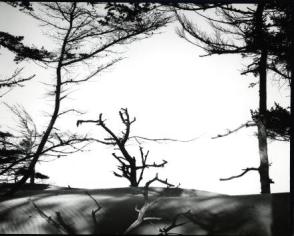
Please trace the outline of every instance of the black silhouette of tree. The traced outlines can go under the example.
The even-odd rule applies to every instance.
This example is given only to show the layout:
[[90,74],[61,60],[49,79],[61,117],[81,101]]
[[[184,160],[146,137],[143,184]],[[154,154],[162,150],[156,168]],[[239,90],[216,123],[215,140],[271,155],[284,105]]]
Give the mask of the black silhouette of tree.
[[120,173],[113,172],[115,176],[125,178],[130,182],[130,186],[137,187],[142,181],[145,169],[151,168],[155,168],[164,167],[167,161],[163,160],[161,164],[154,163],[150,164],[146,162],[150,151],[144,152],[143,147],[139,146],[140,156],[140,164],[138,164],[139,158],[130,154],[126,147],[127,142],[130,138],[130,131],[131,125],[137,120],[134,118],[131,120],[127,109],[122,109],[119,112],[120,118],[126,129],[122,133],[122,137],[116,134],[105,124],[105,120],[102,119],[102,114],[100,114],[98,120],[77,120],[77,126],[83,123],[94,123],[102,128],[111,136],[101,140],[96,139],[97,142],[107,145],[118,147],[121,155],[115,154],[117,153],[112,153],[113,157],[121,164],[117,167]]
[[[252,170],[258,171],[260,175],[261,189],[261,193],[269,193],[272,181],[269,177],[269,166],[267,150],[267,135],[271,138],[278,138],[282,133],[288,135],[284,131],[289,129],[289,127],[284,127],[279,136],[277,132],[281,127],[272,127],[278,123],[272,121],[276,119],[281,120],[282,118],[277,116],[281,115],[281,109],[273,112],[274,107],[268,112],[266,103],[267,97],[266,89],[267,75],[267,70],[272,67],[272,57],[273,53],[271,40],[274,36],[271,30],[272,26],[269,20],[273,15],[272,6],[261,0],[256,6],[239,8],[232,5],[221,5],[215,6],[219,17],[213,18],[208,15],[202,14],[197,9],[196,13],[208,20],[216,35],[211,36],[202,31],[194,24],[185,17],[180,15],[175,11],[178,19],[183,29],[178,30],[178,34],[183,38],[203,49],[207,52],[206,56],[217,54],[240,54],[244,57],[252,58],[252,63],[246,67],[242,74],[252,73],[259,78],[259,110],[252,112],[252,117],[253,121],[249,121],[234,130],[230,130],[225,134],[214,137],[215,138],[226,136],[239,130],[244,127],[257,126],[258,132],[257,134],[259,146],[260,160],[260,166],[257,168],[247,168],[239,177]],[[277,117],[268,117],[273,114]],[[286,135],[283,139],[287,140]],[[267,122],[271,122],[269,126]],[[233,179],[228,178],[222,180]]]
[[[10,133],[0,131],[0,176],[1,180],[6,179],[6,181],[17,178],[17,175],[21,175],[25,170],[22,164],[30,158],[25,153],[23,145],[28,145],[28,134],[30,133],[27,125],[32,122],[31,117],[23,110],[10,107],[11,109],[19,118],[23,128],[27,129],[28,133],[24,135],[20,141],[20,137],[16,137]],[[22,42],[24,36],[15,36],[8,33],[0,31],[0,48],[5,48],[15,54],[14,60],[17,64],[25,59],[44,60],[42,59],[51,58],[54,56],[43,48],[41,50],[34,47],[25,46]],[[30,80],[35,77],[35,74],[25,77],[21,75],[24,67],[15,69],[14,73],[7,78],[0,78],[0,91],[1,89],[0,98],[1,98],[9,92],[15,87],[23,87],[25,82]],[[10,5],[18,8],[22,11],[26,10],[30,11],[32,10],[30,2],[6,2]],[[48,177],[38,172],[31,176],[31,182],[34,182],[34,177],[44,179]],[[23,120],[27,117],[27,121]],[[19,132],[23,134],[23,130]]]
[[[43,134],[38,131],[34,121],[22,106],[8,106],[9,108],[18,120],[17,127],[10,132],[1,132],[0,139],[0,179],[4,182],[12,182],[28,173],[28,168]],[[82,150],[92,140],[85,135],[82,136],[65,132],[61,132],[56,129],[48,136],[48,140],[42,152],[41,157],[37,162],[47,162]],[[39,172],[35,172],[35,167],[30,175],[30,183],[33,184],[36,179],[47,179],[49,177]]]
[[[27,13],[41,22],[47,28],[48,35],[58,42],[58,48],[51,54],[55,57],[41,60],[46,65],[50,64],[50,68],[54,67],[55,73],[55,81],[52,85],[54,91],[50,94],[54,97],[54,108],[46,129],[40,134],[42,134],[30,162],[26,172],[22,177],[5,195],[11,195],[22,186],[33,173],[36,164],[44,152],[49,139],[51,135],[55,134],[56,126],[56,121],[69,112],[78,112],[75,109],[61,110],[62,102],[67,98],[71,88],[76,86],[81,83],[88,81],[102,71],[120,61],[123,58],[118,57],[116,52],[123,46],[132,42],[152,35],[154,31],[166,25],[171,19],[162,15],[153,4],[104,4],[72,3],[42,3],[32,3],[34,11]],[[90,74],[81,76],[76,68],[85,64]],[[62,136],[58,135],[57,137],[63,144]]]

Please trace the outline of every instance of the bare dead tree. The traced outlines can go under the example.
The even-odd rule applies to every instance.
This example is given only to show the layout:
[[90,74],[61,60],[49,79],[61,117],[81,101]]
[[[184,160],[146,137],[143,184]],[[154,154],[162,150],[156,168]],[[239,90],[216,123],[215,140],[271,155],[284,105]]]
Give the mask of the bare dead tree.
[[[54,55],[54,58],[44,59],[41,61],[45,63],[50,63],[50,68],[54,68],[56,76],[54,77],[53,90],[50,95],[54,97],[54,107],[50,119],[46,128],[42,135],[28,167],[28,174],[25,174],[6,195],[11,195],[23,185],[28,179],[40,157],[43,154],[50,136],[54,131],[56,125],[56,121],[73,109],[62,111],[61,108],[62,102],[68,97],[70,88],[75,87],[80,83],[88,81],[102,71],[118,62],[121,58],[116,56],[116,52],[118,48],[135,40],[150,36],[156,30],[166,25],[171,18],[163,16],[153,9],[143,4],[132,4],[123,6],[119,5],[112,5],[105,8],[106,4],[70,3],[50,3],[46,2],[33,4],[34,12],[27,13],[42,23],[47,30],[47,34],[57,42],[59,46]],[[77,69],[74,74],[73,68],[87,64],[89,74],[84,76],[80,75]],[[64,140],[60,140],[60,143],[55,145],[61,145]]]
[[126,148],[126,144],[130,137],[130,132],[131,126],[136,120],[134,117],[131,121],[127,108],[119,110],[119,115],[121,120],[125,127],[121,137],[117,135],[106,125],[101,113],[98,120],[77,120],[77,127],[83,123],[94,123],[104,129],[110,137],[104,138],[104,140],[100,140],[96,139],[97,142],[107,145],[118,147],[122,155],[121,156],[115,153],[112,153],[112,156],[121,164],[117,167],[120,173],[113,171],[114,175],[118,177],[125,178],[130,182],[130,186],[139,186],[143,178],[144,171],[149,168],[159,168],[164,167],[168,162],[164,160],[158,164],[154,162],[151,164],[147,163],[147,159],[150,151],[144,152],[143,147],[139,146],[140,156],[140,165],[137,164],[138,160],[135,156],[132,156]]

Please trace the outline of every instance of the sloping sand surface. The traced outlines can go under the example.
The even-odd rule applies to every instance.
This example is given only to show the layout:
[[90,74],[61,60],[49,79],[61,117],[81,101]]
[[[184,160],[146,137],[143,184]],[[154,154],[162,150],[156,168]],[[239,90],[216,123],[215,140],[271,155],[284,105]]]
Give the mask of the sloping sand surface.
[[[170,231],[170,233],[177,233],[199,235],[260,235],[264,236],[275,235],[287,235],[289,231],[289,193],[258,195],[228,196],[204,191],[181,189],[150,188],[149,194],[152,201],[157,199],[146,213],[146,217],[156,217],[161,219],[144,222],[131,232],[138,234],[159,234],[160,229],[169,225],[176,215],[190,210],[194,222],[181,215],[176,223],[186,222],[187,223]],[[53,218],[57,222],[56,212],[59,212],[63,220],[72,232],[80,234],[104,233],[113,234],[122,234],[138,216],[135,207],[140,208],[143,204],[142,188],[123,188],[109,189],[87,190],[90,195],[101,205],[102,209],[97,212],[96,217],[97,222],[95,226],[91,213],[97,206],[94,200],[88,195],[84,189],[75,189],[52,187],[43,190],[29,190],[21,192],[13,199],[0,202],[0,234],[10,233],[23,234],[65,234],[64,229],[56,227],[46,216]],[[41,214],[38,208],[47,216]]]

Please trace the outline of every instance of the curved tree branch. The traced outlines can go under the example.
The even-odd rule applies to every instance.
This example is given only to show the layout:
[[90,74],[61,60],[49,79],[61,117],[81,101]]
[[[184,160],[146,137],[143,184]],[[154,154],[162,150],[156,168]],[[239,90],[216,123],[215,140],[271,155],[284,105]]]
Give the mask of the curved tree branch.
[[247,121],[247,122],[232,130],[227,129],[227,132],[223,134],[220,134],[216,136],[212,137],[212,139],[214,139],[224,137],[236,132],[245,127],[246,128],[254,126],[256,126],[256,123],[252,121]]
[[226,178],[221,178],[218,180],[222,181],[233,180],[231,179],[239,178],[246,174],[247,172],[252,171],[259,171],[259,168],[257,168],[251,167],[253,168],[247,168],[242,170],[244,171],[240,174],[235,176],[233,176]]

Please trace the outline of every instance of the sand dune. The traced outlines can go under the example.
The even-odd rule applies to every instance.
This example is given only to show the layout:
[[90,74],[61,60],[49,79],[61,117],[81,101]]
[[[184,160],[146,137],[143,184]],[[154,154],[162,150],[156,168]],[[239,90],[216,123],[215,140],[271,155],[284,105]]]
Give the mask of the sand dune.
[[[87,190],[90,194],[103,208],[96,213],[97,222],[95,226],[91,213],[97,206],[92,198],[85,193],[86,189],[73,189],[49,186],[49,188],[40,190],[36,189],[28,189],[19,193],[12,199],[0,202],[0,234],[10,233],[23,234],[50,234],[54,233],[63,234],[70,232],[81,234],[101,233],[116,234],[121,234],[137,219],[136,205],[139,209],[143,204],[142,188],[125,188],[107,189]],[[150,200],[156,200],[146,213],[145,217],[155,217],[160,219],[144,222],[129,233],[140,234],[159,234],[161,229],[169,225],[177,214],[189,211],[193,217],[193,222],[182,215],[178,218],[177,223],[187,223],[170,231],[170,233],[175,233],[199,235],[260,235],[264,236],[277,235],[287,235],[289,231],[289,193],[258,195],[231,196],[197,190],[180,189],[150,188]],[[36,209],[38,208],[46,215],[57,221],[56,212],[59,212],[69,231],[57,227]]]

